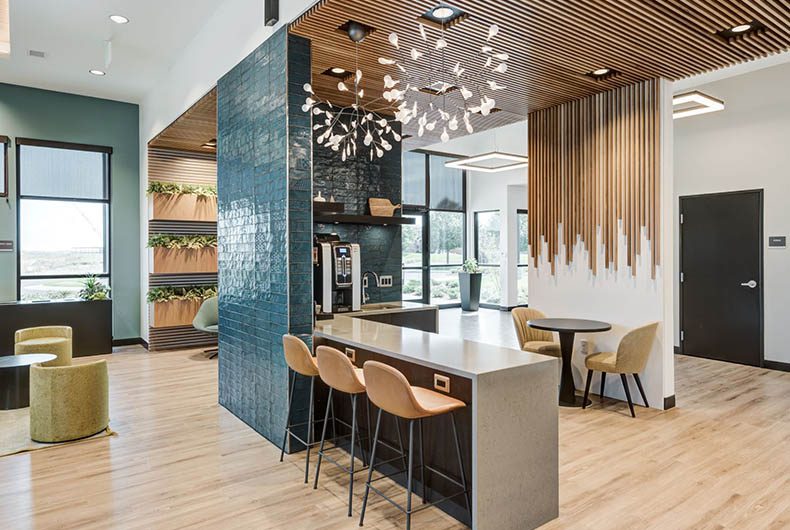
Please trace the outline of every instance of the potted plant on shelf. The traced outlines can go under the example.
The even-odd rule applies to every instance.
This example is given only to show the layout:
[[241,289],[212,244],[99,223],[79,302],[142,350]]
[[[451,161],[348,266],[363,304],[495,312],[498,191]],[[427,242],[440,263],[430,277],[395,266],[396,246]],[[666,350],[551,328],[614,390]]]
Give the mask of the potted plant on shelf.
[[153,273],[216,273],[218,269],[217,252],[217,245],[218,241],[216,235],[183,235],[153,234],[149,236],[148,247],[152,249],[149,259],[151,264],[150,269]]
[[174,287],[157,287],[149,290],[147,300],[152,306],[151,327],[157,328],[183,326],[190,326],[204,299],[216,296],[218,291],[216,285],[208,286]]
[[217,189],[212,186],[153,181],[150,181],[147,191],[152,198],[150,219],[159,220],[206,221],[217,222]]
[[97,277],[93,275],[88,275],[83,281],[83,287],[79,293],[80,298],[85,301],[100,301],[109,300],[110,288],[99,281]]
[[481,290],[482,274],[475,258],[469,258],[464,263],[462,269],[459,273],[459,281],[462,309],[465,311],[477,311],[479,307],[480,294]]

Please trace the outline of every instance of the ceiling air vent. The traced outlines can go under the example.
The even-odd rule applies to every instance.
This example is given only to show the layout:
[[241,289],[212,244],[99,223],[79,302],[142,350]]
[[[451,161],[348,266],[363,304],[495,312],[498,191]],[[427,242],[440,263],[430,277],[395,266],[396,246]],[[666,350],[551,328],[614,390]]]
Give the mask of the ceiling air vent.
[[46,56],[45,52],[32,49],[28,51],[28,55],[32,57],[40,58],[42,59],[46,57]]

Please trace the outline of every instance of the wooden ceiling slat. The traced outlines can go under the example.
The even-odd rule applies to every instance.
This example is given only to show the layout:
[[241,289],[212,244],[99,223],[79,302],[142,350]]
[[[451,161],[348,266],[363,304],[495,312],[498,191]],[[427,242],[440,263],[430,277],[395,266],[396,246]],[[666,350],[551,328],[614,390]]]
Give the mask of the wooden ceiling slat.
[[[483,0],[454,0],[453,5],[469,13],[469,18],[446,32],[450,43],[444,57],[451,64],[459,60],[466,67],[470,57],[478,54],[489,24],[497,23],[502,30],[494,43],[496,49],[510,54],[508,73],[492,77],[508,90],[489,93],[503,111],[486,117],[472,116],[476,130],[523,118],[530,112],[611,89],[658,77],[676,80],[790,49],[790,3],[785,0],[545,0],[500,0],[496,3]],[[378,0],[322,0],[291,24],[291,31],[313,41],[313,85],[318,95],[340,105],[350,104],[353,95],[336,91],[337,79],[320,74],[332,65],[354,70],[354,46],[337,27],[349,20],[359,21],[377,29],[359,47],[360,67],[364,74],[361,85],[369,97],[379,97],[383,90],[383,75],[388,74],[398,77],[398,69],[378,64],[378,57],[393,54],[386,35],[396,31],[406,52],[411,47],[426,51],[417,31],[416,18],[436,5],[436,0],[419,0],[386,3],[386,10]],[[765,31],[726,41],[715,32],[755,19],[767,26]],[[583,74],[602,66],[616,68],[621,74],[601,81],[593,80]],[[442,130],[438,128],[420,142],[435,142]],[[403,131],[410,134],[416,124],[408,124]],[[448,101],[459,101],[459,96],[450,94]],[[430,101],[429,95],[420,95],[421,101]]]
[[185,112],[171,124],[149,142],[149,147],[193,151],[193,152],[214,154],[215,151],[202,147],[207,141],[217,138],[217,100],[216,87]]

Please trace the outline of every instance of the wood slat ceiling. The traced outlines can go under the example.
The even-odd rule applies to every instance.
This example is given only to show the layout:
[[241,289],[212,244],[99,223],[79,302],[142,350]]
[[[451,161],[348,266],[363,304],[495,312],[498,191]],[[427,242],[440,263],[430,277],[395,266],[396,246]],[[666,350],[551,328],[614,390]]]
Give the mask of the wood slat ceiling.
[[210,149],[202,147],[207,141],[217,138],[217,89],[214,88],[185,112],[153,139],[148,143],[151,147],[190,151],[202,153],[215,153],[215,149]]
[[[750,1],[708,0],[619,1],[611,0],[543,0],[526,2],[522,0],[455,0],[450,4],[465,11],[470,17],[446,31],[447,61],[451,65],[477,54],[491,23],[499,25],[500,33],[494,41],[497,51],[509,53],[508,71],[495,79],[508,90],[490,93],[503,111],[473,120],[477,131],[524,119],[531,112],[614,88],[657,77],[675,80],[777,53],[790,50],[790,3],[786,0],[754,0]],[[397,68],[378,64],[378,57],[393,57],[393,50],[386,39],[392,31],[398,34],[402,48],[426,51],[418,32],[417,17],[439,4],[430,0],[383,2],[376,0],[322,0],[291,24],[290,32],[311,39],[313,86],[319,96],[341,105],[349,104],[352,96],[337,92],[337,78],[321,74],[332,66],[354,71],[354,44],[336,28],[351,19],[376,28],[359,46],[360,62],[366,99],[379,97],[383,90],[383,75],[389,74],[398,79]],[[727,41],[715,33],[753,20],[761,22],[766,30]],[[620,74],[602,81],[593,79],[584,74],[602,67],[614,68]],[[420,141],[411,138],[409,147],[436,142],[441,129]],[[403,132],[413,135],[417,124],[411,123]],[[438,34],[427,27],[432,43]]]

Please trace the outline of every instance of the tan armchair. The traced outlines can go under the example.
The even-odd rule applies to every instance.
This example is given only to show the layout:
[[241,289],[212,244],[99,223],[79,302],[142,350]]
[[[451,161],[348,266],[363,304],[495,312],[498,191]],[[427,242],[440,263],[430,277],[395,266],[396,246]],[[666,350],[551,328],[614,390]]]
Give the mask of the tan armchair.
[[109,421],[109,381],[107,364],[105,360],[95,362],[68,366],[47,367],[37,364],[30,366],[30,426],[31,438],[38,442],[61,442],[79,439],[96,434],[107,428]]
[[523,307],[516,307],[511,312],[519,344],[520,350],[557,357],[561,357],[560,343],[554,341],[553,335],[551,332],[532,328],[528,326],[527,321],[532,320],[546,318],[544,314],[535,309]]
[[601,376],[600,397],[603,403],[606,373],[614,373],[620,375],[632,417],[636,417],[626,375],[631,374],[635,381],[646,407],[649,407],[647,399],[638,374],[645,369],[656,333],[658,323],[656,322],[632,330],[621,339],[616,352],[601,352],[589,355],[585,358],[585,365],[588,370],[584,396],[584,401],[586,405],[594,371],[602,372]]
[[68,326],[44,326],[16,330],[15,335],[15,354],[49,353],[57,356],[57,359],[42,364],[46,366],[70,366],[72,359],[72,328]]

